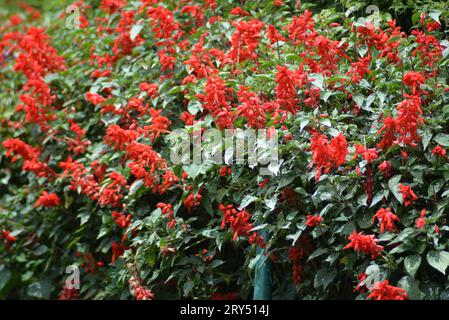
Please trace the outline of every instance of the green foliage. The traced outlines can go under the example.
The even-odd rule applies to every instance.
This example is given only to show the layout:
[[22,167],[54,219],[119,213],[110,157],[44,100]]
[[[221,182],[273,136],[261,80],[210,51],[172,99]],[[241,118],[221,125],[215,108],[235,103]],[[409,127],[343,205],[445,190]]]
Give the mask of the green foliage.
[[[187,110],[206,128],[216,128],[215,118],[204,110],[204,102],[197,96],[205,93],[206,77],[182,83],[193,72],[184,63],[193,53],[203,34],[207,33],[203,46],[228,52],[235,29],[230,20],[249,21],[228,13],[242,1],[217,1],[218,8],[204,11],[205,17],[220,16],[223,20],[201,25],[192,32],[194,18],[177,8],[178,1],[163,1],[186,31],[187,48],[175,47],[175,65],[172,71],[162,70],[151,20],[143,13],[136,13],[134,24],[128,31],[131,41],[142,39],[128,54],[119,56],[110,68],[111,76],[91,77],[99,68],[91,54],[114,55],[112,50],[117,33],[96,32],[95,18],[110,17],[105,27],[116,27],[120,18],[119,12],[108,15],[99,8],[99,1],[84,1],[92,4],[92,10],[86,10],[87,28],[71,29],[65,27],[65,1],[30,2],[44,11],[38,20],[26,21],[26,13],[19,13],[27,25],[44,26],[54,48],[65,60],[66,69],[46,74],[44,80],[56,97],[49,130],[24,121],[23,111],[16,111],[26,78],[14,69],[16,53],[8,54],[2,44],[0,106],[2,121],[0,139],[18,138],[41,150],[40,160],[46,162],[57,174],[49,180],[22,169],[23,160],[12,161],[2,146],[0,150],[0,231],[9,230],[17,240],[9,247],[3,239],[0,245],[0,298],[57,298],[64,284],[67,266],[74,264],[82,268],[80,297],[87,299],[132,299],[128,281],[136,273],[159,299],[208,299],[216,293],[237,292],[242,299],[251,298],[255,264],[262,259],[273,259],[273,298],[294,299],[366,299],[367,292],[354,292],[357,276],[375,266],[381,270],[380,279],[403,288],[411,299],[445,299],[449,297],[447,271],[449,260],[447,215],[449,206],[449,163],[431,153],[435,146],[449,147],[449,99],[446,49],[434,67],[426,66],[421,56],[411,54],[418,46],[416,34],[398,39],[398,53],[401,63],[392,63],[374,46],[369,48],[353,30],[373,20],[362,12],[367,3],[342,1],[339,7],[324,1],[295,7],[295,1],[287,1],[279,8],[270,1],[248,1],[241,7],[267,26],[271,24],[287,38],[286,27],[307,8],[314,12],[314,27],[319,34],[339,43],[349,60],[341,58],[332,72],[308,72],[306,85],[297,91],[298,100],[307,100],[306,89],[319,88],[316,106],[303,105],[282,122],[269,115],[264,126],[278,129],[280,165],[270,169],[277,173],[262,187],[265,177],[258,175],[259,167],[231,164],[232,174],[220,176],[221,165],[174,164],[170,162],[170,148],[177,145],[164,133],[154,140],[145,136],[139,142],[153,146],[181,182],[160,194],[132,174],[125,151],[115,149],[104,141],[107,128],[115,124],[129,128],[132,122],[123,114],[101,113],[101,107],[86,100],[86,93],[100,93],[107,97],[106,104],[125,109],[131,98],[139,98],[171,120],[171,129],[192,127],[183,123],[178,117]],[[231,102],[234,114],[239,86],[245,86],[270,101],[276,100],[276,74],[280,65],[294,71],[309,58],[301,54],[307,50],[305,43],[279,42],[272,44],[264,34],[257,48],[257,59],[222,65],[215,58],[212,63],[228,88],[232,88]],[[122,202],[133,221],[125,230],[119,229],[110,213],[121,209],[101,205],[70,185],[72,177],[63,175],[59,163],[73,157],[93,172],[91,163],[98,159],[106,168],[106,177],[116,171],[126,178],[129,186],[123,193]],[[423,122],[418,131],[421,138],[416,147],[395,145],[382,152],[379,147],[381,120],[389,115],[398,116],[396,107],[410,90],[403,83],[404,74],[412,70],[428,74],[437,69],[436,75],[427,77],[421,89],[427,92],[423,106]],[[345,164],[322,175],[318,181],[312,163],[311,140],[315,129],[330,139],[342,133],[348,142],[349,152]],[[219,204],[232,204],[250,212],[256,231],[263,230],[271,235],[265,251],[259,252],[243,235],[234,239],[230,228],[221,228],[223,214],[218,208]],[[414,27],[424,29],[419,20],[421,10],[429,13],[428,21],[443,21],[449,12],[444,2],[379,1],[382,30],[387,30],[390,18],[411,9]],[[344,248],[355,230],[376,235],[384,249],[377,259]],[[390,207],[400,219],[397,231],[381,233],[377,220],[372,220],[378,209]],[[85,153],[75,156],[68,146],[68,139],[77,139],[68,120],[72,120],[86,131],[85,139],[90,141]],[[305,246],[308,241],[311,246],[299,262],[302,268],[301,281],[293,283],[290,248]],[[357,83],[350,81],[351,63],[369,55],[371,59],[368,73]],[[62,204],[50,208],[34,207],[43,190],[58,194]],[[378,149],[380,157],[371,163],[361,157],[352,158],[356,144]],[[398,184],[409,185],[419,198],[410,206],[405,206]],[[156,205],[161,202],[172,204],[176,225],[171,229],[161,209]],[[111,243],[121,243],[125,234],[126,249],[121,257],[111,264]],[[357,174],[356,167],[365,173],[372,166],[373,199],[369,201],[366,189],[366,176]],[[189,212],[184,203],[190,192],[202,194],[201,202]],[[130,116],[140,128],[153,122],[149,113],[138,115],[130,111]],[[138,87],[143,82],[158,84],[158,97],[150,97]],[[377,167],[384,161],[391,161],[393,175],[387,179]],[[306,225],[307,215],[320,215],[324,221],[313,228]],[[431,32],[441,44],[448,44],[444,28]],[[248,128],[247,118],[236,116],[233,123],[237,128]],[[415,227],[422,209],[427,209],[424,228]],[[140,1],[128,1],[126,9],[138,12]],[[86,271],[88,255],[93,255],[95,272]],[[104,190],[112,181],[98,179],[100,189]],[[15,11],[3,5],[0,12],[5,15]],[[2,40],[8,31],[0,29]],[[10,29],[19,32],[21,25]]]

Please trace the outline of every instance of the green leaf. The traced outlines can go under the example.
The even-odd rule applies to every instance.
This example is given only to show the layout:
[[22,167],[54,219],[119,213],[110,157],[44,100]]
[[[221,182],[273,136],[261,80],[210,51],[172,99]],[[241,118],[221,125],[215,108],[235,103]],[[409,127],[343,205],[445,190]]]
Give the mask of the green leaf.
[[433,140],[442,146],[448,147],[449,145],[449,134],[438,134]]
[[434,20],[435,21],[439,23],[440,23],[439,16],[440,18],[441,12],[439,11],[433,11],[429,13],[428,12],[428,16]]
[[419,300],[424,299],[424,294],[419,288],[419,282],[413,279],[412,277],[408,276],[403,276],[398,283],[398,287],[400,287],[405,290],[407,294],[409,299],[414,300]]
[[443,251],[437,251],[433,250],[427,253],[427,260],[428,262],[431,266],[439,271],[444,274],[446,270],[449,265],[449,252]]
[[192,290],[194,286],[194,282],[190,280],[186,282],[185,282],[183,286],[183,288],[184,296],[188,296],[191,291]]
[[327,267],[322,267],[317,273],[315,276],[314,283],[314,287],[316,288],[323,287],[323,289],[327,289],[325,288],[334,280],[336,276],[336,272],[334,269],[330,269]]
[[424,131],[422,134],[422,140],[423,148],[425,151],[428,146],[432,137],[432,133],[428,131]]
[[373,94],[367,97],[361,94],[356,94],[358,95],[353,96],[353,99],[356,104],[361,108],[367,111],[372,111],[371,107],[370,107],[373,102],[375,99],[375,95]]
[[277,200],[278,195],[276,193],[274,196],[269,199],[265,199],[265,204],[270,210],[271,211],[275,209],[277,202],[278,198]]
[[30,284],[27,289],[27,294],[32,297],[40,299],[49,299],[51,291],[51,285],[48,281],[44,280],[45,281],[41,281]]
[[399,191],[399,184],[401,177],[401,175],[397,175],[393,177],[388,181],[388,185],[390,190],[399,202],[402,204],[402,196],[400,192]]
[[197,164],[193,164],[189,165],[185,165],[184,167],[184,171],[193,179],[194,179],[198,176],[200,172],[201,166]]
[[143,27],[143,24],[137,24],[133,26],[130,31],[130,38],[133,42],[134,41],[138,34],[139,34]]
[[239,210],[241,210],[247,207],[248,205],[257,200],[259,200],[259,198],[255,196],[250,195],[246,195],[241,202],[240,207],[239,205]]
[[263,229],[269,225],[266,223],[263,224],[261,224],[251,229],[250,231],[255,231]]
[[134,194],[143,184],[144,186],[144,180],[140,179],[135,181],[134,181],[130,187],[129,190],[129,194]]
[[412,256],[407,256],[404,261],[404,265],[407,272],[413,277],[414,277],[421,263],[421,256],[419,255],[410,255]]
[[316,73],[311,73],[313,74],[309,74],[309,81],[312,81],[310,82],[321,90],[325,89],[324,88],[324,79],[322,74]]
[[383,191],[379,191],[373,198],[372,202],[371,203],[370,208],[373,207],[383,199],[384,197]]
[[301,118],[300,125],[300,132],[302,132],[305,127],[309,124],[310,120],[309,118],[303,118],[302,120]]
[[309,256],[307,261],[309,261],[319,256],[329,252],[329,250],[325,248],[319,248],[316,250]]
[[11,277],[11,271],[8,269],[3,265],[1,265],[0,268],[0,293],[9,281]]
[[213,260],[210,265],[211,268],[216,268],[224,264],[226,262],[222,260]]

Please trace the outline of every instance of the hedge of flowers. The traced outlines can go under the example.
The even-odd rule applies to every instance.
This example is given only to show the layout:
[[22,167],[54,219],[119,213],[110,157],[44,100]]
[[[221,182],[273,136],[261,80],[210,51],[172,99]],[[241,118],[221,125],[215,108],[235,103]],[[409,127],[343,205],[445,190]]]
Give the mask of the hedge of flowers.
[[[324,3],[317,5],[297,1],[147,0],[80,1],[42,13],[30,5],[20,4],[20,11],[4,11],[0,28],[0,121],[0,298],[121,299],[250,299],[253,291],[255,266],[267,260],[272,264],[272,298],[295,299],[448,299],[449,229],[447,222],[449,206],[449,167],[446,149],[449,145],[448,45],[443,18],[447,12],[431,9],[413,14],[413,28],[403,29],[387,11],[366,16],[366,3],[352,3],[343,8]],[[191,133],[198,126],[207,129],[265,129],[278,134],[279,163],[268,168],[272,175],[259,175],[259,168],[243,164],[173,163],[169,152],[181,142],[169,138],[176,128]],[[67,287],[67,266],[80,267],[80,288]]]

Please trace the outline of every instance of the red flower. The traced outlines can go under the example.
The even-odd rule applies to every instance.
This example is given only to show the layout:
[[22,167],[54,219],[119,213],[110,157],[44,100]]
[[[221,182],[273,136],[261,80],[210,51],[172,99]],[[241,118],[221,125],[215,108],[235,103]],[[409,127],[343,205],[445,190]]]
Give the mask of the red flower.
[[377,152],[376,150],[371,148],[369,149],[361,145],[357,144],[355,144],[356,151],[353,157],[353,159],[356,159],[358,155],[362,155],[362,157],[369,163],[373,163],[371,162],[379,157]]
[[38,157],[41,154],[37,148],[34,148],[17,138],[6,139],[6,140],[2,142],[2,146],[6,149],[6,157],[9,158],[13,154],[17,154],[12,158],[11,162],[15,162],[17,160],[17,156],[20,156],[26,160],[32,160]]
[[374,235],[364,235],[363,232],[357,233],[355,230],[354,233],[347,238],[351,242],[345,246],[344,250],[352,248],[356,252],[360,251],[363,253],[371,256],[371,259],[376,259],[380,254],[384,247],[377,245],[377,240]]
[[126,178],[117,172],[113,172],[108,176],[111,181],[106,187],[100,190],[98,199],[98,203],[103,206],[110,205],[113,207],[120,207],[120,202],[123,197],[121,190],[128,187]]
[[324,173],[329,173],[331,168],[337,168],[346,162],[347,148],[347,143],[345,137],[341,133],[336,137],[332,139],[330,145],[327,138],[327,137],[321,134],[314,133],[311,140],[312,160],[310,166],[316,165],[316,173],[315,180],[318,181],[324,168]]
[[176,219],[173,218],[174,212],[171,204],[167,204],[161,202],[157,204],[157,208],[160,208],[162,211],[162,215],[166,215],[166,218],[169,220],[168,225],[169,229],[172,229],[175,225],[176,223]]
[[369,66],[371,58],[369,55],[368,56],[364,58],[360,58],[359,61],[351,63],[351,69],[346,73],[351,76],[351,82],[355,83],[359,83],[363,78],[365,74],[369,74],[370,73]]
[[440,228],[436,225],[434,229],[434,232],[437,234],[439,234],[440,230]]
[[271,44],[277,43],[278,42],[283,41],[285,42],[286,40],[279,32],[276,28],[276,27],[272,25],[268,25],[266,32],[267,36],[270,41]]
[[289,70],[286,66],[277,66],[278,71],[275,76],[275,80],[277,84],[275,91],[280,105],[285,109],[291,113],[295,113],[297,109],[297,104],[298,102],[296,85],[302,87],[303,81],[304,79],[300,78],[301,73]]
[[169,221],[167,225],[169,228],[169,229],[173,229],[176,224],[176,219],[173,219]]
[[131,221],[131,214],[126,215],[115,211],[113,211],[112,214],[112,216],[117,225],[118,226],[123,229],[127,228],[130,225]]
[[141,280],[134,276],[130,278],[129,283],[132,289],[132,293],[137,300],[151,300],[154,298],[154,294],[146,286],[142,285]]
[[438,145],[432,150],[432,154],[434,154],[436,156],[443,157],[443,159],[446,155],[446,150],[442,147],[439,145]]
[[244,10],[240,7],[236,7],[234,8],[230,11],[231,16],[232,15],[238,15],[242,17],[246,16],[250,16],[250,13]]
[[6,149],[6,157],[8,158],[12,156],[11,162],[13,163],[19,159],[19,156],[24,159],[22,166],[23,171],[32,171],[36,176],[41,177],[47,177],[55,173],[48,167],[47,163],[42,162],[37,158],[40,156],[40,152],[38,148],[34,148],[17,138],[13,138],[11,139],[7,139],[2,142],[2,146]]
[[153,98],[153,99],[157,97],[158,93],[158,85],[156,84],[149,84],[145,82],[142,82],[140,85],[140,89],[148,94],[149,97]]
[[367,299],[378,300],[407,300],[408,298],[406,291],[402,288],[396,287],[389,285],[389,280],[376,283],[370,290],[370,294],[367,297]]
[[232,120],[233,118],[229,101],[230,101],[229,94],[233,91],[228,88],[223,80],[219,77],[215,75],[211,75],[211,76],[207,78],[205,86],[205,93],[203,96],[202,94],[198,95],[199,99],[203,102],[203,106],[204,110],[212,114],[215,119],[215,121],[220,129],[228,128],[232,128]]
[[103,103],[105,100],[106,102],[106,98],[105,98],[100,95],[96,93],[94,93],[88,92],[87,94],[86,92],[85,98],[94,105],[96,106]]
[[238,63],[242,62],[246,60],[253,59],[257,58],[255,51],[258,46],[261,37],[260,33],[263,27],[264,27],[264,23],[256,19],[248,21],[233,22],[233,25],[236,29],[231,39],[231,49],[226,56],[231,59],[234,63]]
[[412,202],[417,200],[418,199],[416,195],[413,191],[410,186],[406,186],[401,184],[399,186],[399,191],[402,195],[403,203],[404,201],[405,206],[408,206],[412,204]]
[[288,26],[288,30],[290,39],[294,40],[296,44],[300,43],[313,38],[316,37],[316,32],[314,32],[314,20],[312,17],[313,13],[309,10],[305,10],[303,14],[297,17],[294,17],[292,23]]
[[231,168],[224,166],[222,166],[220,170],[220,176],[224,177],[227,176],[231,175],[232,171]]
[[223,217],[221,225],[221,229],[224,229],[228,224],[233,233],[233,238],[234,242],[238,236],[247,237],[250,244],[256,243],[258,246],[263,248],[265,245],[263,238],[256,232],[249,232],[254,226],[251,220],[251,215],[248,211],[244,210],[239,211],[234,208],[232,204],[225,206],[223,204],[219,204],[219,210],[223,212]]
[[412,71],[410,71],[406,73],[403,79],[404,84],[408,86],[412,87],[412,94],[416,94],[416,89],[419,88],[420,85],[425,83],[425,78],[421,73]]
[[137,300],[151,300],[154,298],[154,294],[146,287],[142,286],[136,286],[134,287],[133,288],[133,293]]
[[416,146],[416,142],[420,140],[420,137],[417,132],[419,125],[424,123],[422,116],[421,103],[420,98],[416,96],[407,96],[406,94],[407,99],[403,101],[397,106],[398,114],[396,121],[397,131],[399,134],[398,141],[406,146],[407,145]]
[[169,39],[175,38],[177,35],[174,33],[181,28],[181,24],[175,20],[173,12],[166,8],[162,6],[152,7],[148,8],[147,13],[148,18],[151,20],[151,28],[155,38],[168,41],[162,41],[155,44],[159,46],[170,43]]
[[204,11],[202,7],[197,5],[187,5],[182,8],[181,12],[190,14],[196,21],[196,25],[198,26],[202,26],[204,23]]
[[396,227],[394,224],[396,220],[398,222],[400,221],[399,217],[394,214],[391,210],[390,208],[382,208],[377,211],[375,215],[373,216],[372,220],[373,224],[375,219],[377,219],[380,223],[380,233],[384,233],[386,231],[384,230],[391,232],[398,229]]
[[112,257],[111,261],[113,265],[114,263],[118,258],[122,256],[125,250],[125,248],[123,244],[119,244],[115,242],[112,242],[112,246],[111,244],[112,250]]
[[122,150],[126,148],[126,146],[137,139],[139,135],[137,131],[133,130],[127,130],[120,128],[118,125],[114,124],[107,128],[106,133],[103,139],[105,143],[119,150]]
[[288,252],[288,257],[292,262],[292,273],[293,283],[297,284],[301,282],[302,278],[303,271],[303,267],[300,260],[301,260],[303,253],[303,251],[301,247],[300,247],[294,246],[296,247],[291,247]]
[[266,122],[265,111],[272,111],[269,109],[273,109],[272,103],[263,103],[257,94],[249,90],[245,86],[240,86],[239,90],[237,94],[239,99],[240,104],[237,108],[236,117],[241,115],[246,118],[249,126],[253,128],[265,128]]
[[366,291],[366,288],[364,284],[362,286],[362,282],[366,280],[367,276],[367,274],[365,273],[361,273],[357,275],[358,282],[356,286],[353,291],[356,292],[362,292]]
[[433,22],[428,22],[425,27],[428,32],[433,32],[431,31],[439,30],[441,28],[441,24],[436,21],[431,21]]
[[153,108],[152,107],[149,111],[151,116],[151,125],[149,126],[145,126],[144,129],[146,137],[149,131],[150,133],[150,137],[153,143],[154,143],[155,139],[157,139],[161,133],[168,133],[169,131],[169,126],[171,125],[171,121],[166,117],[159,114],[163,111],[161,110],[157,110]]
[[167,51],[162,50],[158,51],[158,54],[161,66],[161,71],[171,70],[174,68],[176,60],[176,58],[167,54],[166,52]]
[[329,151],[331,152],[332,158],[333,163],[334,161],[334,166],[337,167],[343,165],[346,161],[346,156],[348,153],[347,147],[347,143],[346,139],[342,133],[339,133],[339,135],[331,140],[329,147]]
[[185,125],[190,126],[194,124],[195,119],[195,115],[191,114],[187,111],[184,111],[181,115],[179,119],[185,123]]
[[82,190],[80,192],[88,196],[93,200],[97,199],[100,188],[97,182],[92,174],[89,174],[89,171],[85,167],[85,166],[77,161],[73,161],[71,157],[69,157],[66,162],[60,161],[59,165],[64,171],[60,176],[64,177],[68,175],[71,177],[71,184],[70,189],[74,191]]
[[65,69],[64,61],[63,58],[58,55],[56,50],[50,45],[50,37],[46,34],[44,28],[38,28],[31,26],[18,44],[21,52],[17,57],[15,66],[13,70],[20,71],[29,79],[38,79],[50,72],[56,72]]
[[377,147],[385,151],[386,150],[391,147],[395,142],[396,144],[396,133],[397,121],[393,117],[389,116],[383,120],[383,126],[378,130],[377,135],[384,133],[382,140],[378,143]]
[[258,185],[260,188],[265,188],[266,186],[270,181],[270,179],[269,178],[265,178],[265,179],[261,181]]
[[35,208],[41,206],[45,208],[55,207],[60,205],[60,200],[57,194],[53,193],[49,194],[48,192],[44,191],[43,191],[37,202],[36,202],[34,206]]
[[301,236],[296,242],[294,246],[290,247],[288,251],[288,258],[292,263],[292,273],[293,281],[296,285],[302,281],[303,269],[303,265],[301,264],[301,260],[307,257],[311,251],[312,247],[309,239],[305,236]]
[[192,209],[200,205],[202,197],[201,192],[201,190],[200,189],[196,195],[195,196],[193,192],[190,192],[186,198],[183,201],[184,206],[186,207],[189,213],[191,213]]
[[113,14],[115,12],[120,10],[126,5],[126,1],[124,0],[102,0],[100,7],[105,13]]
[[[441,59],[442,55],[443,49],[437,38],[435,36],[426,34],[421,30],[416,29],[411,32],[416,38],[415,41],[418,45],[412,53],[413,58],[417,56],[421,59],[423,66],[427,66],[435,69],[435,64]],[[435,76],[437,69],[429,74],[429,76]]]
[[392,166],[390,162],[388,161],[383,161],[378,167],[381,172],[382,172],[386,179],[389,179],[392,173]]
[[58,300],[77,300],[79,296],[78,290],[74,288],[69,289],[64,285],[62,290],[59,295]]
[[313,227],[319,225],[323,220],[323,218],[322,217],[318,215],[314,216],[312,215],[308,215],[307,218],[307,220],[305,224],[309,227]]
[[74,121],[70,120],[70,131],[75,133],[76,135],[76,139],[69,138],[69,150],[73,151],[76,155],[81,154],[85,152],[87,146],[88,146],[92,143],[88,140],[83,140],[85,136],[86,132],[87,131],[83,129],[77,124]]
[[173,217],[174,212],[171,204],[168,204],[161,202],[156,205],[156,206],[162,210],[162,214],[165,215],[167,215],[167,218],[170,219]]
[[11,235],[10,232],[11,231],[3,230],[1,234],[4,239],[6,240],[6,244],[8,247],[12,245],[17,239],[17,238]]
[[420,216],[416,221],[415,223],[417,228],[420,229],[421,229],[425,226],[426,222],[424,217],[426,213],[426,210],[424,209],[422,209]]

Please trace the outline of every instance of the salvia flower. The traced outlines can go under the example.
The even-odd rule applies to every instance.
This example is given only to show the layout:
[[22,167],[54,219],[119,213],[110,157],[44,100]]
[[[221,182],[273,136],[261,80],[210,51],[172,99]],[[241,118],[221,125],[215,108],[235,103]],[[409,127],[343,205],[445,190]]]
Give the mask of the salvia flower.
[[55,207],[60,205],[60,200],[56,193],[48,193],[47,191],[43,191],[37,202],[36,202],[34,206],[35,208],[41,206],[45,208]]
[[399,184],[399,191],[402,195],[402,198],[405,206],[408,206],[418,199],[416,195],[410,186]]
[[112,217],[119,228],[125,229],[130,225],[131,221],[131,214],[126,215],[122,213],[114,211],[112,213]]
[[446,155],[446,151],[442,146],[438,145],[432,150],[432,154],[436,156],[444,158]]
[[397,229],[394,223],[400,221],[399,217],[394,214],[391,210],[391,208],[382,208],[377,211],[375,215],[373,216],[372,220],[373,224],[375,219],[377,219],[380,223],[380,233],[384,233],[386,231],[391,232]]
[[313,227],[317,226],[321,223],[323,219],[322,217],[318,215],[314,216],[313,215],[309,215],[308,214],[307,219],[305,224],[309,227]]
[[351,242],[345,246],[344,249],[352,249],[356,252],[361,252],[371,256],[371,259],[376,259],[381,253],[383,247],[377,244],[377,240],[374,235],[364,235],[363,232],[357,233],[357,231],[353,231],[355,232],[347,238]]
[[425,218],[426,210],[424,209],[423,208],[420,214],[420,217],[417,219],[415,223],[417,228],[420,229],[421,229],[425,226],[426,222],[424,216]]
[[407,300],[408,296],[405,290],[401,288],[389,285],[389,280],[385,280],[377,283],[370,289],[370,293],[367,297],[367,299],[376,300]]

